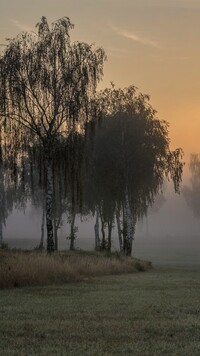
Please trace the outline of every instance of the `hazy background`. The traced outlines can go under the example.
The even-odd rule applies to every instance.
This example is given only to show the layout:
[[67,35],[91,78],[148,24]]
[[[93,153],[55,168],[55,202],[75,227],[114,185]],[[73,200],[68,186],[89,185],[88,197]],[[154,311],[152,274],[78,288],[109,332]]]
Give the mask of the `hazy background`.
[[[200,225],[200,221],[194,217],[192,212],[187,206],[183,194],[175,195],[170,185],[165,193],[166,201],[158,211],[154,212],[154,208],[150,209],[148,216],[141,221],[137,223],[134,243],[133,244],[133,254],[137,257],[147,258],[155,263],[164,264],[170,263],[176,265],[185,265],[200,264],[200,235],[199,231]],[[41,220],[42,212],[38,211],[31,207],[27,207],[26,212],[20,211],[16,211],[7,219],[7,227],[4,233],[4,241],[12,247],[29,248],[34,248],[39,244],[41,232]],[[77,238],[74,245],[78,248],[94,249],[94,220],[91,216],[88,219],[81,222],[79,218],[76,219],[76,224],[78,228]],[[59,248],[64,249],[69,248],[69,242],[66,238],[69,234],[69,227],[66,223],[64,215],[63,217],[63,224],[59,230],[58,234],[59,240]],[[119,248],[116,228],[113,232],[114,249],[118,250]]]
[[[90,43],[94,42],[105,49],[108,59],[105,64],[104,79],[99,88],[107,87],[112,80],[118,86],[124,87],[133,84],[137,86],[141,92],[150,94],[153,107],[158,110],[158,117],[170,123],[169,135],[171,139],[171,148],[182,147],[185,153],[185,168],[183,185],[188,184],[189,178],[188,162],[191,153],[199,153],[200,111],[199,99],[200,89],[200,48],[199,44],[200,32],[199,20],[200,14],[200,0],[64,0],[37,0],[33,2],[29,0],[0,0],[0,44],[6,44],[5,38],[13,37],[23,30],[34,30],[35,25],[42,15],[46,16],[50,22],[64,16],[68,16],[75,25],[72,35],[73,40],[85,41]],[[165,194],[166,202],[158,212],[149,214],[148,219],[148,235],[146,220],[138,224],[133,248],[137,256],[143,256],[153,260],[165,261],[176,258],[180,262],[186,260],[197,262],[199,257],[200,247],[199,231],[200,221],[194,218],[192,212],[188,208],[182,195],[176,197],[169,186]],[[9,217],[5,234],[5,242],[17,238],[24,247],[29,247],[30,240],[40,236],[40,222],[41,218],[36,211],[28,208],[25,215],[21,212],[16,212]],[[93,224],[92,220],[79,227],[77,246],[93,246]],[[60,243],[63,248],[67,243],[65,238],[67,228],[65,224],[60,231]]]

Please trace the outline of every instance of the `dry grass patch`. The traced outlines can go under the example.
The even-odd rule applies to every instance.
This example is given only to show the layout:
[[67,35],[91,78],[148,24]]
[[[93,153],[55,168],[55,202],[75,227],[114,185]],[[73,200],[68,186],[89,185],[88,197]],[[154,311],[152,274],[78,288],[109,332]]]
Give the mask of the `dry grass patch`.
[[57,252],[51,255],[41,252],[32,251],[32,252],[2,250],[0,253],[0,288],[40,285],[45,285],[53,283],[57,284],[72,281],[79,281],[89,277],[92,277],[105,275],[129,273],[137,271],[145,271],[151,267],[151,263],[132,258],[128,258],[119,254],[105,254],[99,253],[78,251],[76,252]]

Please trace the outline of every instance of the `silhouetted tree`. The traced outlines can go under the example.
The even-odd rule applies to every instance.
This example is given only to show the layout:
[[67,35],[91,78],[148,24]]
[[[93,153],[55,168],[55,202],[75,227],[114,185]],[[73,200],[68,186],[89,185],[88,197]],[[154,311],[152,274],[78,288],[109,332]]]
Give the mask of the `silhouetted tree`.
[[[137,219],[146,213],[148,206],[153,203],[155,196],[161,191],[166,178],[173,180],[175,191],[178,192],[181,180],[183,165],[181,148],[171,152],[169,147],[168,124],[164,121],[159,120],[156,116],[156,112],[149,103],[149,97],[146,95],[138,94],[134,86],[124,89],[117,89],[113,86],[99,94],[99,106],[100,126],[96,131],[95,142],[96,156],[98,159],[97,169],[100,183],[102,187],[98,186],[98,189],[112,192],[112,197],[109,204],[114,204],[114,210],[118,220],[118,226],[120,245],[126,255],[130,255],[132,250],[132,242]],[[119,216],[121,216],[122,222],[122,227],[120,223]],[[103,194],[101,200],[104,201]]]
[[20,155],[26,155],[28,147],[39,142],[44,153],[46,181],[46,215],[47,237],[47,251],[54,251],[52,213],[53,191],[53,158],[55,154],[55,148],[63,142],[70,134],[78,129],[83,130],[85,124],[94,114],[93,101],[97,83],[101,78],[105,55],[103,50],[84,43],[77,42],[71,43],[69,33],[73,26],[69,18],[65,17],[54,22],[50,28],[45,17],[42,17],[41,21],[36,25],[38,32],[23,32],[13,39],[9,40],[4,52],[0,59],[0,118],[5,127],[5,132],[8,140],[10,133],[15,144],[12,146],[14,162],[18,161]]

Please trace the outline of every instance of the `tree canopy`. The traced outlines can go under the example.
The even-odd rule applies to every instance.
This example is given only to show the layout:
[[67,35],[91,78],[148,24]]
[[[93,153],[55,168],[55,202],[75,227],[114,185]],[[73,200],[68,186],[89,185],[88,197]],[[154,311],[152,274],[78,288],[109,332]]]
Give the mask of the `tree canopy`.
[[117,89],[113,86],[99,93],[98,101],[99,119],[99,124],[96,128],[93,145],[93,164],[91,172],[90,189],[94,190],[92,195],[96,198],[92,199],[94,210],[94,203],[100,214],[101,220],[108,225],[114,221],[114,216],[117,217],[119,209],[121,211],[120,216],[123,216],[123,226],[120,231],[123,231],[123,249],[125,253],[130,254],[131,252],[133,235],[136,221],[146,213],[149,206],[153,204],[156,195],[162,191],[163,185],[166,179],[172,179],[174,184],[175,191],[178,192],[181,180],[183,167],[182,156],[182,150],[178,149],[171,151],[169,145],[168,126],[167,122],[158,119],[156,115],[156,111],[151,107],[148,96],[140,94],[133,86],[123,89]]
[[[44,143],[49,140],[56,139],[63,135],[68,136],[71,131],[74,131],[76,124],[83,125],[88,118],[93,114],[92,107],[97,83],[100,79],[103,73],[103,63],[105,59],[104,51],[86,43],[76,42],[71,43],[70,38],[70,31],[73,27],[71,21],[66,17],[54,22],[50,28],[44,16],[36,26],[39,32],[35,33],[24,32],[20,34],[15,38],[10,40],[0,60],[0,110],[1,118],[18,128],[22,137],[27,136],[27,128],[29,135],[28,140],[38,138]],[[22,124],[25,130],[21,128]]]

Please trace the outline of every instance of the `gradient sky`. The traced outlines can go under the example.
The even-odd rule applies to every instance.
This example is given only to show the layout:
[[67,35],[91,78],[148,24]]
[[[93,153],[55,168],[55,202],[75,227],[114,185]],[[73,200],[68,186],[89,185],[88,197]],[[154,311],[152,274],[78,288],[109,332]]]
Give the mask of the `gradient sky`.
[[100,88],[107,86],[111,80],[118,86],[123,87],[134,84],[141,92],[150,94],[152,106],[158,111],[158,117],[170,123],[171,148],[182,147],[185,152],[186,161],[192,152],[200,152],[200,143],[199,139],[200,129],[200,23],[200,0],[45,0],[0,0],[0,43],[5,43],[5,38],[13,37],[23,30],[32,30],[43,14],[50,22],[67,15],[75,25],[72,35],[73,40],[85,41],[90,43],[94,42],[105,49],[109,60],[105,63],[104,78]]

